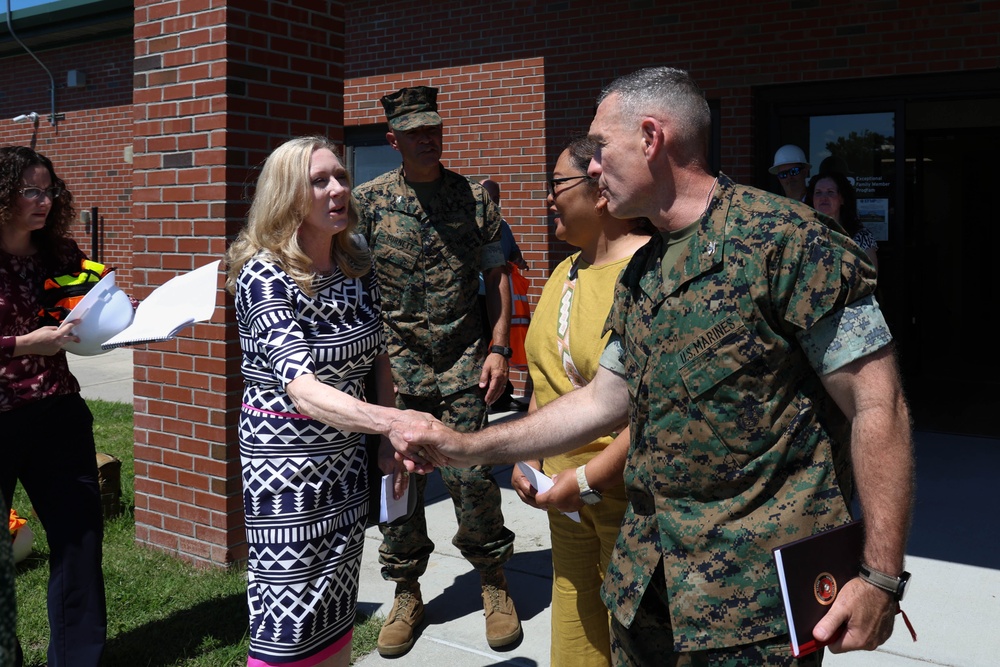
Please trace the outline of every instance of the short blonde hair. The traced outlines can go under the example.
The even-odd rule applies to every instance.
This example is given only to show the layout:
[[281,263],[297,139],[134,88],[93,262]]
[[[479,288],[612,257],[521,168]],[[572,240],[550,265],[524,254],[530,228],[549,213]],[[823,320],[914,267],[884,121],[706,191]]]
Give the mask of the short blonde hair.
[[[245,225],[227,252],[227,290],[234,294],[241,269],[249,259],[260,253],[280,266],[306,294],[313,295],[312,283],[315,276],[311,261],[298,244],[298,229],[312,210],[312,187],[309,176],[311,157],[316,150],[327,148],[343,163],[340,149],[325,136],[307,136],[291,139],[274,150],[264,163]],[[353,197],[348,196],[348,226],[334,236],[332,258],[344,274],[352,278],[362,277],[371,269],[371,258],[367,247],[356,239],[354,232],[359,218]]]

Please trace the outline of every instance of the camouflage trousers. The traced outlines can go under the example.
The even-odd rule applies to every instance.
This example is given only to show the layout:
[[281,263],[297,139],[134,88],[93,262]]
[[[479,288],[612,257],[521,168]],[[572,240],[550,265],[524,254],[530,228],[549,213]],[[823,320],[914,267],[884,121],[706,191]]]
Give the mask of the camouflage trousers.
[[792,657],[789,635],[784,635],[745,645],[684,653],[674,652],[669,612],[665,603],[666,593],[662,567],[658,567],[643,596],[639,609],[630,627],[626,628],[612,615],[611,621],[612,643],[612,663],[618,667],[645,667],[651,665],[660,665],[664,667],[818,667],[822,664],[823,649],[798,659]]
[[[454,505],[458,528],[452,542],[479,573],[488,577],[497,573],[513,554],[514,534],[504,526],[500,489],[492,474],[492,466],[476,466],[470,469],[440,468],[440,474]],[[398,526],[379,526],[384,538],[379,550],[383,579],[397,582],[415,582],[425,571],[434,546],[427,532],[424,495],[427,482],[426,475],[412,475],[410,484],[416,484],[417,499],[416,508],[408,521]],[[396,403],[400,409],[411,409],[429,413],[459,432],[476,431],[485,426],[488,415],[481,388],[474,387],[448,396],[425,396],[398,395]]]

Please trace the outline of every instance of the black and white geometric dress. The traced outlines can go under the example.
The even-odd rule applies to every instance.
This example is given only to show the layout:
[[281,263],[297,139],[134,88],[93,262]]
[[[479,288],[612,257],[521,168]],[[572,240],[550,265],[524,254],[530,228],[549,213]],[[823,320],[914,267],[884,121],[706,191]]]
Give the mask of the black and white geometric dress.
[[307,296],[280,268],[258,256],[245,263],[238,280],[236,306],[245,384],[239,429],[247,539],[249,543],[248,596],[250,615],[249,666],[279,665],[309,667],[351,642],[367,505],[367,459],[359,434],[347,433],[299,414],[284,389],[296,377],[312,373],[321,381],[355,397],[363,397],[361,382],[377,354],[385,351],[377,286],[372,272],[360,279],[348,279],[339,270],[315,280],[315,297]]

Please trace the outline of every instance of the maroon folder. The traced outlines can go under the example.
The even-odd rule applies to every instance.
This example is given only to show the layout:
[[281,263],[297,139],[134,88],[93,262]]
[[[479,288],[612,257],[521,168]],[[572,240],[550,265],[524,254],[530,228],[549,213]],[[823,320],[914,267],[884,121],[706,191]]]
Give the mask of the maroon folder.
[[781,588],[793,655],[798,657],[817,651],[821,645],[813,638],[812,630],[829,609],[843,585],[858,575],[862,554],[864,531],[860,521],[821,532],[776,548],[772,550]]

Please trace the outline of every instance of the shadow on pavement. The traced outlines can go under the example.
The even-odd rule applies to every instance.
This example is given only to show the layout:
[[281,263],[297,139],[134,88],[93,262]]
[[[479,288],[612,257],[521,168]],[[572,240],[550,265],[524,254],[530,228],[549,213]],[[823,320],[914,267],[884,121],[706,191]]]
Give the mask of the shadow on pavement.
[[916,498],[913,523],[907,553],[915,556],[1000,570],[1000,550],[997,545],[997,473],[1000,468],[1000,440],[922,431],[915,433],[916,478]]

